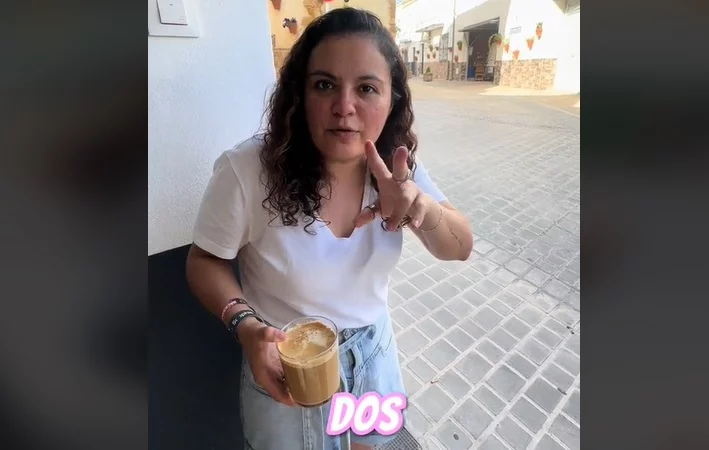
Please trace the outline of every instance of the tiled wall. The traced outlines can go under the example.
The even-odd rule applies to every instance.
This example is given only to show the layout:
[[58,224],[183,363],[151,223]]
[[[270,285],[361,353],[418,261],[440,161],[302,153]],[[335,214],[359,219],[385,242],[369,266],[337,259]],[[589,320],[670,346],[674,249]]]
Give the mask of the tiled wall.
[[430,67],[433,75],[433,79],[447,79],[447,70],[448,62],[434,61],[436,62],[426,62],[424,67],[424,71],[425,70]]
[[[457,80],[465,81],[467,76],[467,67],[468,63],[466,62],[457,62],[459,63],[454,63],[454,68],[453,66],[454,74],[454,79]],[[455,72],[456,68],[458,69],[458,73]]]
[[542,90],[553,88],[556,69],[556,59],[533,59],[529,60],[513,60],[497,61],[495,65],[495,73],[494,84],[508,87],[529,89]]

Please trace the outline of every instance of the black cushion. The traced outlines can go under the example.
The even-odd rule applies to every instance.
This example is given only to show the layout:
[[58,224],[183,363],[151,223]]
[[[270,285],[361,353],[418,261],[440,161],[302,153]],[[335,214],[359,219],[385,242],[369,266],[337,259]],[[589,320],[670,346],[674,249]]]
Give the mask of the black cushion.
[[150,328],[149,361],[149,450],[209,449],[214,450],[243,450],[243,435],[240,418],[239,401],[241,357],[240,347],[228,334],[220,321],[205,311],[188,289],[185,277],[185,261],[189,246],[185,246],[149,257],[149,306]]

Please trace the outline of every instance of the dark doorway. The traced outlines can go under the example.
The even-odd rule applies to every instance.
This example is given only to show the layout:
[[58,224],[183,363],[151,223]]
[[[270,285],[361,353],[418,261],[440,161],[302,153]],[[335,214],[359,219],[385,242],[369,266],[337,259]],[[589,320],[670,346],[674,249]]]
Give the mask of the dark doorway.
[[494,64],[490,64],[488,61],[490,53],[490,49],[488,41],[493,34],[498,33],[499,25],[499,18],[495,18],[490,20],[464,27],[459,31],[464,32],[468,46],[468,57],[467,80],[488,81],[493,78],[493,70]]

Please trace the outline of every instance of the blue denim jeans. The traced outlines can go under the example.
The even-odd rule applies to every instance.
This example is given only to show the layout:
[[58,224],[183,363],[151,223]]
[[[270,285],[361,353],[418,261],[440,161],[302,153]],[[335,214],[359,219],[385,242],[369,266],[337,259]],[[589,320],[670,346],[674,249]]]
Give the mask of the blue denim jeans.
[[[248,363],[244,357],[241,385],[241,413],[246,444],[245,449],[252,450],[340,450],[340,436],[330,436],[325,433],[330,407],[329,402],[320,408],[287,407],[273,400],[266,391],[255,383]],[[397,348],[389,314],[385,313],[374,324],[361,328],[341,330],[339,347],[340,373],[347,392],[358,398],[368,392],[376,392],[383,396],[393,393],[405,394],[397,353]],[[351,442],[372,446],[383,444],[395,438],[396,434],[384,436],[374,431],[368,435],[360,436],[350,432]]]

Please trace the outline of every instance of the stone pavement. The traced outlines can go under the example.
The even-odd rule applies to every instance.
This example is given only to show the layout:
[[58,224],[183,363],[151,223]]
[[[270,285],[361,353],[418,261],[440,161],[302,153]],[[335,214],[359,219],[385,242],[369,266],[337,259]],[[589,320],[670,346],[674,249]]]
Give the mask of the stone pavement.
[[391,280],[390,304],[409,401],[407,428],[418,438],[424,449],[528,449],[551,450],[580,448],[580,261],[579,216],[580,187],[579,158],[580,127],[578,118],[539,104],[533,98],[484,96],[450,87],[441,90],[412,79],[420,158],[450,201],[470,218],[475,239],[473,256],[466,262],[441,262],[433,259],[411,233],[407,231],[402,258]]

